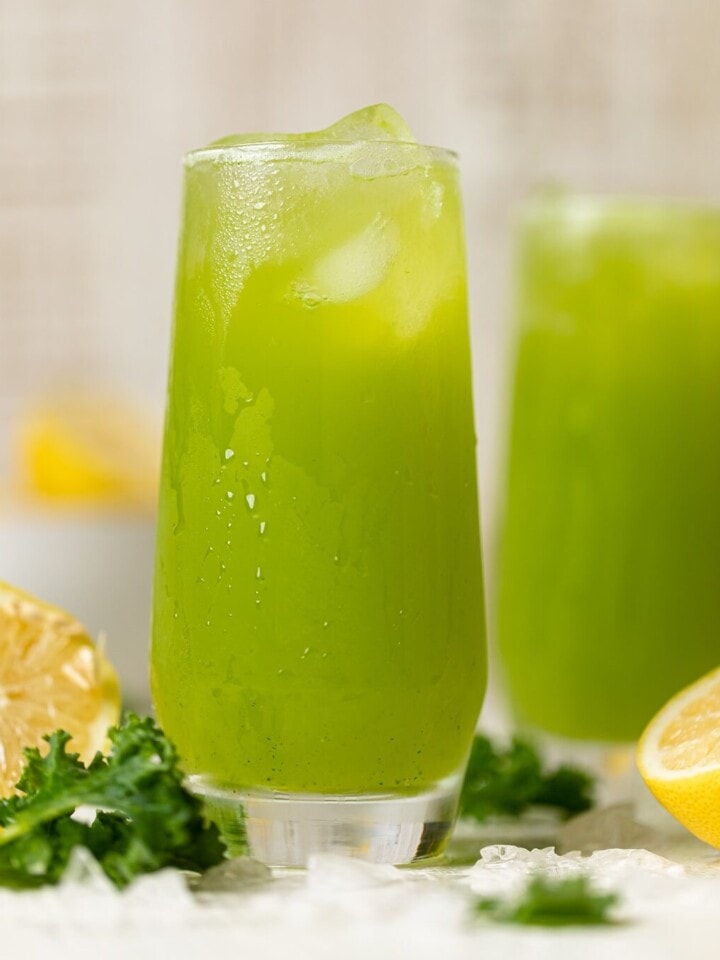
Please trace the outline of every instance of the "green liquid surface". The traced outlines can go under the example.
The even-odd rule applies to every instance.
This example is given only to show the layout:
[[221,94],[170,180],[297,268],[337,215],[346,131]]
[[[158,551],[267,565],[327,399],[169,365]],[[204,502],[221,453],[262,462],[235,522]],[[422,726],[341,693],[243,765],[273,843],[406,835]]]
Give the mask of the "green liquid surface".
[[188,771],[234,787],[329,793],[403,792],[423,789],[460,769],[468,752],[485,685],[484,621],[461,215],[456,171],[449,159],[412,145],[363,145],[348,157],[348,144],[251,158],[242,148],[196,158],[187,171],[159,520],[151,682],[159,719],[180,750]]
[[515,379],[506,509],[501,546],[499,614],[500,648],[511,695],[520,716],[533,725],[569,737],[617,741],[634,739],[669,696],[720,662],[720,212],[631,201],[610,203],[561,197],[537,202],[526,221],[520,262],[519,343]]

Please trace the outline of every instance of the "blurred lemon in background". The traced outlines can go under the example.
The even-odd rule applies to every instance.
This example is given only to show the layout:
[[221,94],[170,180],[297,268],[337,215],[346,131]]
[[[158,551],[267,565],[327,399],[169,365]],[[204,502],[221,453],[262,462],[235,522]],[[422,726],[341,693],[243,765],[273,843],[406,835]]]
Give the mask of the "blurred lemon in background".
[[76,505],[97,505],[146,510],[154,509],[157,485],[159,443],[147,417],[123,400],[90,394],[60,396],[34,408],[21,419],[16,432],[16,484],[21,494]]
[[42,736],[62,727],[73,736],[69,748],[79,753],[87,763],[104,744],[108,727],[117,722],[120,708],[120,690],[116,673],[101,649],[95,646],[82,625],[72,616],[4,583],[0,583],[0,796],[9,794],[20,776],[24,747],[43,746]]
[[658,800],[676,819],[701,840],[720,848],[720,667],[678,693],[664,706],[648,725],[639,742],[637,756],[638,768],[648,787]]

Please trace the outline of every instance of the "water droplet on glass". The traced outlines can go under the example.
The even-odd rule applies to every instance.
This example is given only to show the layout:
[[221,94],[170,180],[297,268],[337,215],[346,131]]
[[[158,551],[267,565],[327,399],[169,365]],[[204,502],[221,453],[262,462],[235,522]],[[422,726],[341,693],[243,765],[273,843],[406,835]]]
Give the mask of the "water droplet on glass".
[[250,510],[253,510],[255,505],[255,494],[247,494],[245,499]]
[[226,495],[228,499],[232,499],[234,497],[234,493],[231,491],[227,491]]
[[329,623],[329,621],[324,621],[323,623],[323,627],[326,628],[328,627]]
[[259,525],[259,531],[260,535],[264,535],[266,526],[266,521],[261,521]]
[[267,475],[266,471],[262,471],[260,475],[263,482],[267,482]]
[[259,565],[256,570],[256,577],[257,579],[261,579],[262,575],[261,567]]
[[265,201],[258,201],[253,204],[254,209],[259,210],[263,209],[266,205]]
[[227,460],[231,459],[234,455],[234,451],[229,448],[225,450],[225,459]]

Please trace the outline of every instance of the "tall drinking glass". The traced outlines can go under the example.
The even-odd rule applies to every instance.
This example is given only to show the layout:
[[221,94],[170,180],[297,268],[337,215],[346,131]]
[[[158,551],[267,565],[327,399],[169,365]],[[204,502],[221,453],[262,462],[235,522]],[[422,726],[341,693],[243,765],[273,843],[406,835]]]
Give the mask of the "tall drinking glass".
[[445,150],[398,142],[336,142],[313,138],[257,143],[246,140],[197,151],[187,157],[159,520],[152,658],[152,686],[159,719],[177,744],[194,788],[204,795],[229,832],[246,827],[253,855],[271,864],[302,864],[313,851],[335,850],[397,864],[435,855],[448,836],[485,684],[484,622],[461,208],[455,156]]
[[531,725],[569,739],[632,742],[668,696],[720,662],[720,211],[662,201],[594,198],[559,194],[536,199],[525,216],[519,267],[519,332],[500,570],[499,621],[500,648],[511,696],[520,716]]

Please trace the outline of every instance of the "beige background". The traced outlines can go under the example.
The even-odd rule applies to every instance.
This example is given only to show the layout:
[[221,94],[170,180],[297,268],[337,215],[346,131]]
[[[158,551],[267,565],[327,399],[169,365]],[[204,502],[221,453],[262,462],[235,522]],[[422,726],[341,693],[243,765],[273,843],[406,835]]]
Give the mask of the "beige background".
[[404,114],[421,139],[461,150],[466,199],[480,470],[486,550],[492,565],[509,337],[511,223],[518,202],[533,183],[556,178],[584,188],[688,194],[717,198],[720,191],[720,5],[716,0],[273,0],[121,0],[0,0],[0,468],[7,467],[7,429],[27,399],[57,381],[116,383],[160,410],[164,386],[182,151],[232,131],[321,127],[360,105],[387,99]]

